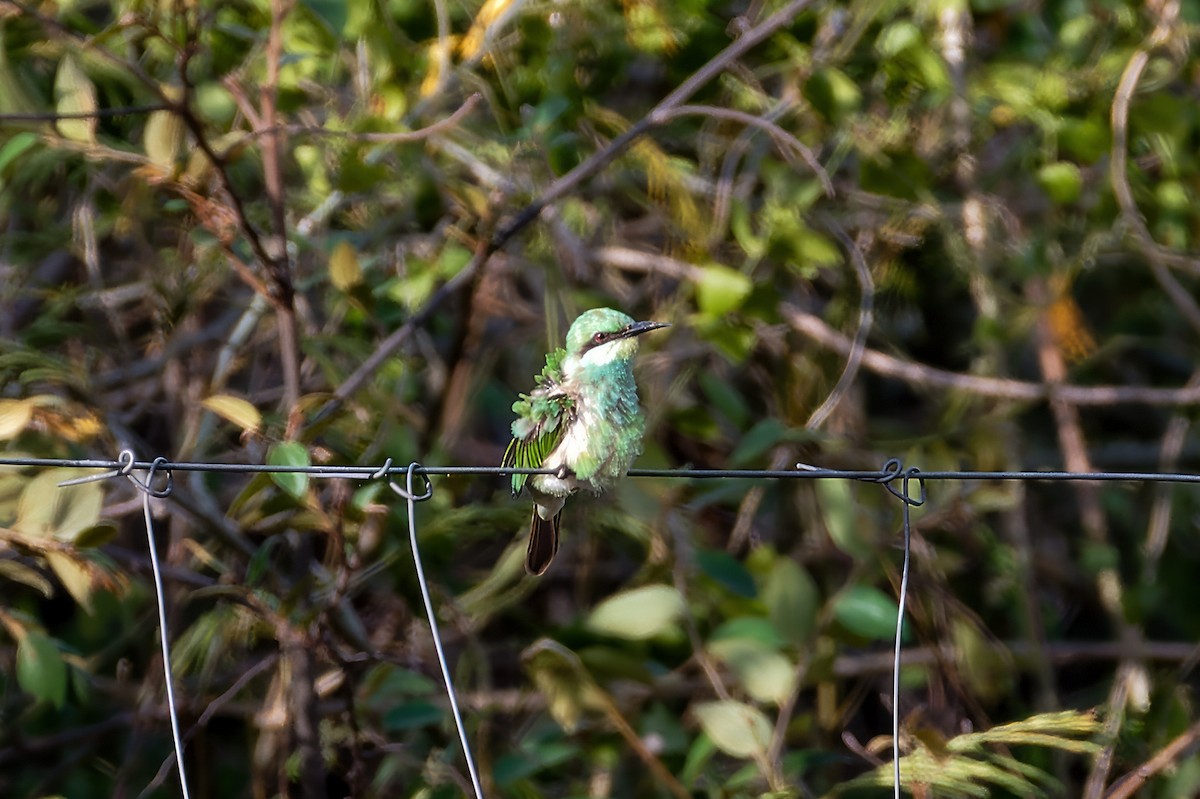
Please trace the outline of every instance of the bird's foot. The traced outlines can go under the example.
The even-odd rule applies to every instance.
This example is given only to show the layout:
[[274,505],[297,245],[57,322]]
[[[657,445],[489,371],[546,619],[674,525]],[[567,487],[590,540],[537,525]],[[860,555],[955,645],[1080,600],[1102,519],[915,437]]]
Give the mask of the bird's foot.
[[571,471],[565,464],[561,464],[555,473],[556,477],[561,480],[565,480],[571,475]]

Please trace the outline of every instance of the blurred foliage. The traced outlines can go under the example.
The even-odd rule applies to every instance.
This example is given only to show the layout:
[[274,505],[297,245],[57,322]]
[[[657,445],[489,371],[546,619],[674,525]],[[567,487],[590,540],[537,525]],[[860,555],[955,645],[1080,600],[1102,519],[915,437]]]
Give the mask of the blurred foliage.
[[[282,464],[499,464],[514,402],[578,311],[607,304],[674,327],[645,341],[637,370],[649,425],[642,467],[876,468],[893,455],[924,470],[1088,467],[1124,470],[1194,469],[1200,265],[1200,69],[1196,4],[1159,0],[955,0],[812,3],[706,84],[592,178],[581,181],[478,268],[473,257],[527,204],[644,119],[655,105],[782,3],[263,0],[0,2],[0,435],[6,456],[111,458],[127,445],[144,458]],[[543,579],[520,570],[528,509],[499,478],[438,478],[417,516],[423,555],[488,796],[890,796],[890,646],[899,580],[898,502],[879,486],[846,482],[630,479],[602,503],[582,498],[566,509],[562,554]],[[928,504],[914,512],[914,570],[900,703],[904,783],[911,796],[1082,796],[1110,785],[1196,726],[1192,645],[1199,635],[1195,492],[1135,484],[930,482]],[[377,481],[184,473],[155,505],[193,796],[460,796],[467,785],[407,549],[403,504]],[[123,479],[58,489],[76,470],[0,472],[0,793],[6,796],[174,796],[141,496]],[[1200,760],[1182,754],[1151,776],[1140,796],[1196,795]],[[862,323],[870,353],[828,415],[813,419],[846,367],[849,343]],[[409,319],[417,323],[398,351],[320,413],[366,359]],[[1047,403],[1042,384],[1114,388],[1083,403],[1066,390]],[[1125,391],[1150,387],[1167,392],[1153,403]]]

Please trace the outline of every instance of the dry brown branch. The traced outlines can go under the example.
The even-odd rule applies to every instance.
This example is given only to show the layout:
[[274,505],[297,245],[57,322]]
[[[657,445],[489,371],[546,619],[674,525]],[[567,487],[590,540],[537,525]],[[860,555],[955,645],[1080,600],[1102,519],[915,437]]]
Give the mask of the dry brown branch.
[[660,275],[679,280],[688,280],[696,282],[702,278],[703,270],[696,265],[659,253],[647,252],[619,246],[607,246],[598,248],[592,252],[592,257],[603,265],[640,273]]
[[[1031,302],[1042,310],[1036,329],[1036,347],[1038,362],[1044,379],[1050,390],[1049,402],[1066,468],[1074,472],[1094,472],[1088,452],[1078,408],[1059,393],[1059,387],[1065,383],[1068,373],[1065,357],[1055,341],[1048,314],[1049,294],[1043,280],[1036,278],[1027,283],[1027,293]],[[1087,799],[1098,799],[1102,795],[1112,762],[1116,736],[1130,700],[1141,702],[1137,696],[1131,697],[1131,688],[1138,684],[1144,670],[1143,665],[1129,655],[1122,659],[1106,703],[1108,711],[1105,728],[1107,741],[1096,758],[1084,786],[1083,796]],[[1100,570],[1096,577],[1097,594],[1114,627],[1119,631],[1120,640],[1136,644],[1142,637],[1138,628],[1125,619],[1123,599],[1125,592],[1118,570],[1110,566]],[[1072,486],[1076,495],[1083,532],[1092,543],[1105,547],[1112,546],[1107,521],[1101,502],[1098,487],[1094,482],[1075,482]]]
[[1105,799],[1128,799],[1140,790],[1149,779],[1169,766],[1200,740],[1200,721],[1185,730],[1143,764],[1120,779],[1105,795]]
[[[1046,385],[1012,379],[982,377],[956,373],[908,361],[868,348],[863,351],[863,366],[878,374],[899,379],[919,387],[952,389],[986,397],[1016,401],[1042,401],[1048,399],[1049,391]],[[1200,387],[1188,387],[1172,389],[1124,386],[1085,386],[1063,385],[1056,388],[1057,394],[1076,405],[1101,406],[1120,404],[1142,404],[1156,406],[1184,406],[1200,402]],[[853,347],[852,341],[816,316],[784,304],[782,311],[789,324],[797,331],[807,336],[822,346],[845,355],[849,354]]]

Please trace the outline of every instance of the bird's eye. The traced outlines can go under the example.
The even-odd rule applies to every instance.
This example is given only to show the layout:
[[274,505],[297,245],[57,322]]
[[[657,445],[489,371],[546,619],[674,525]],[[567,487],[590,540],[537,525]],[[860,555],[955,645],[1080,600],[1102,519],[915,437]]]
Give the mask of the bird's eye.
[[601,343],[607,338],[607,334],[600,332],[596,332],[593,337],[593,341],[597,344]]

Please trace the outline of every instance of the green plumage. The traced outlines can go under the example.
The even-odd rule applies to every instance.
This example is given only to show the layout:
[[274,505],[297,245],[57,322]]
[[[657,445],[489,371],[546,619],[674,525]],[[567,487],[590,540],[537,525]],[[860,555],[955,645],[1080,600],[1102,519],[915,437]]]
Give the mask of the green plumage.
[[512,439],[501,462],[504,468],[551,469],[553,474],[511,475],[512,495],[531,494],[535,504],[525,567],[530,574],[543,574],[558,549],[560,513],[566,498],[582,488],[600,494],[622,477],[641,450],[644,425],[631,366],[641,334],[666,326],[662,323],[639,322],[613,309],[593,309],[577,317],[567,334],[566,347],[551,351],[532,391],[521,395],[512,407],[516,417],[511,425]]
[[[521,394],[519,399],[511,407],[517,417],[512,424],[513,438],[506,450],[502,464],[502,468],[539,468],[561,440],[565,429],[564,420],[570,417],[574,401],[560,390],[563,380],[562,363],[566,356],[566,350],[559,348],[547,354],[542,372],[534,377],[536,388],[528,394]],[[511,478],[511,490],[514,497],[520,494],[530,476],[525,474],[514,474]]]

